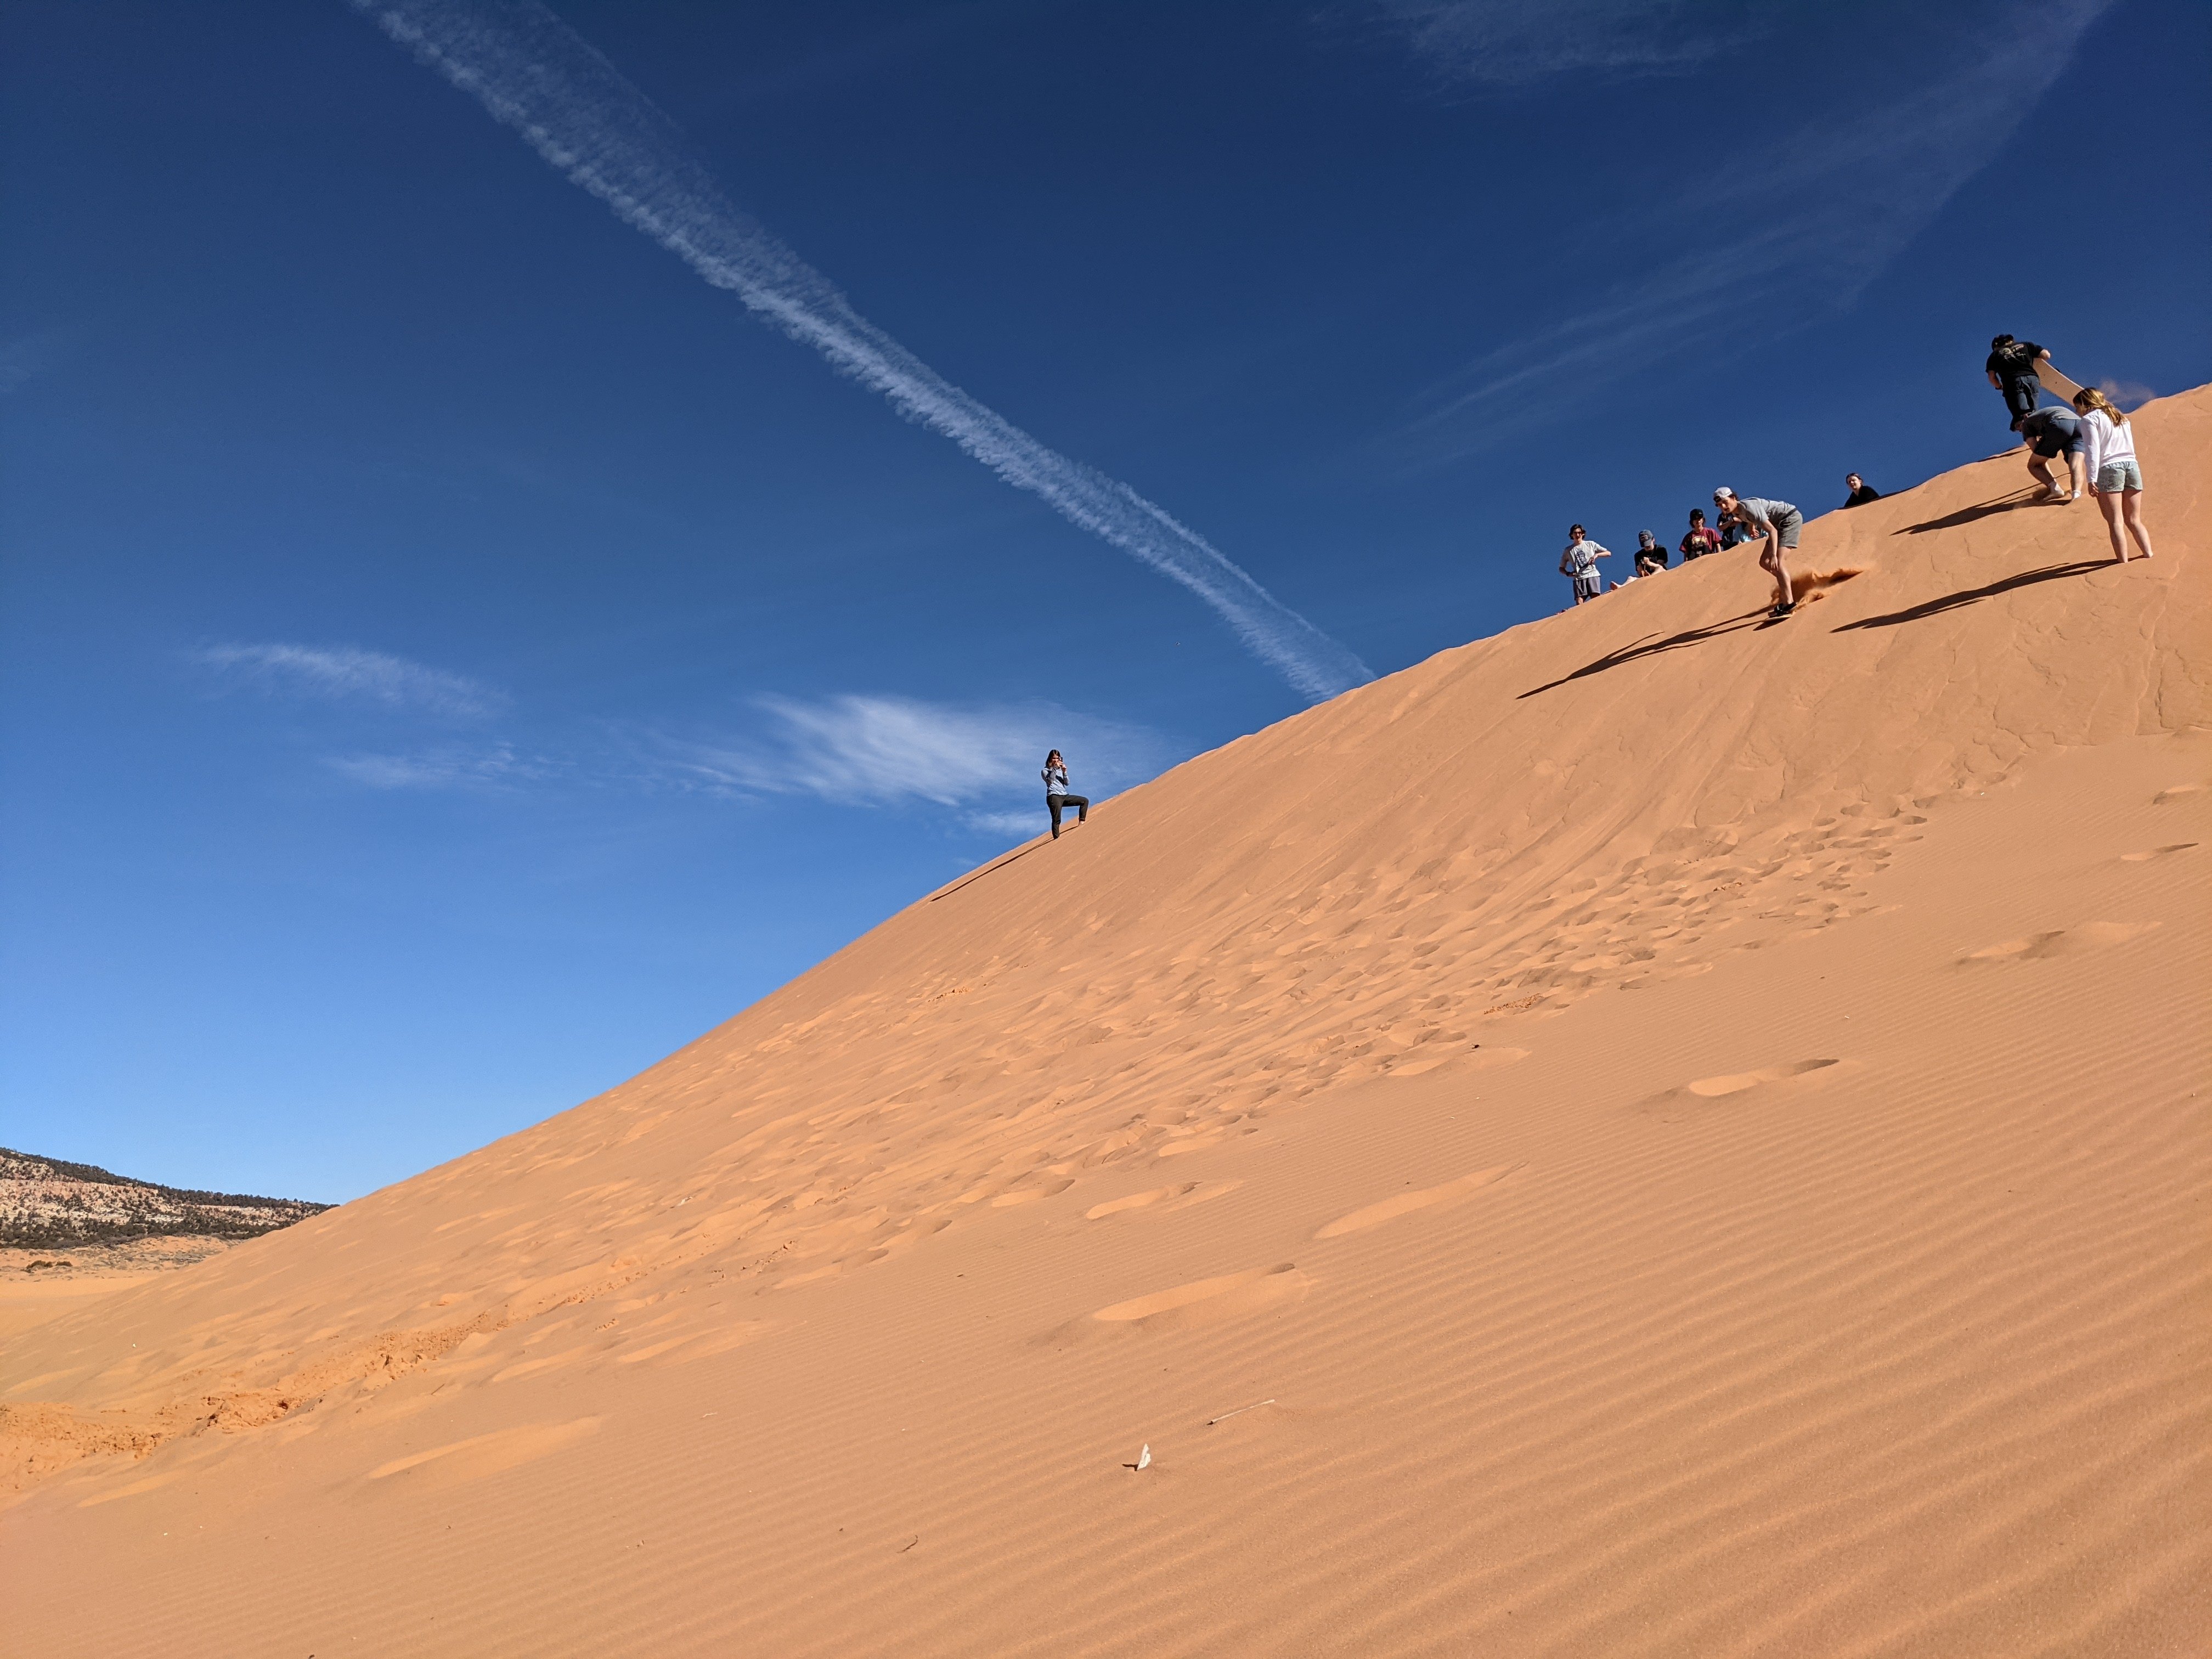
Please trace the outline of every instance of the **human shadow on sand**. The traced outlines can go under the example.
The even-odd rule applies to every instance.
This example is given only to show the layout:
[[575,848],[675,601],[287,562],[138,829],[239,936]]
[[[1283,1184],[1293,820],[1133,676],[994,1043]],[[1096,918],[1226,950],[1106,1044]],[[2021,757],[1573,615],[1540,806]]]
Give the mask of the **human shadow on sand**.
[[1648,636],[1609,653],[1555,680],[1519,694],[1516,700],[1524,700],[1571,683],[1634,661],[1667,652],[1690,647],[1748,628],[1771,625],[1771,619],[1765,611],[1755,611],[1663,638]]
[[1902,527],[1890,533],[1896,535],[1919,534],[1964,526],[1992,515],[2025,507],[2044,504],[2037,499],[2042,493],[2039,486],[2031,486],[1984,502],[1975,504],[1934,519]]
[[[927,902],[933,902],[950,896],[969,884],[1000,870],[1048,844],[1048,839],[1041,838],[972,872],[951,885],[931,896]],[[1072,825],[1066,833],[1073,833]]]
[[931,896],[927,902],[933,902],[951,896],[966,886],[1000,869],[1037,849],[1037,844],[1031,844],[972,872],[957,882]]
[[1923,602],[1899,611],[1862,618],[1832,629],[1835,633],[1898,625],[1942,613],[2024,586],[2088,574],[2111,566],[2114,562],[2109,559],[2078,561],[2018,574],[1979,587],[1960,591]]

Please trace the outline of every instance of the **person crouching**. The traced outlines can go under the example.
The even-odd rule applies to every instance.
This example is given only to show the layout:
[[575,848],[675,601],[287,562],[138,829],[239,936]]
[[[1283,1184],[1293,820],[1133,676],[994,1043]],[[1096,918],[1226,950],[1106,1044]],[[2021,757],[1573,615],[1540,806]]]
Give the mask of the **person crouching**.
[[1713,500],[1725,523],[1732,521],[1747,532],[1747,538],[1764,538],[1765,544],[1759,562],[1774,577],[1778,599],[1768,614],[1774,620],[1791,615],[1796,605],[1786,554],[1797,547],[1802,524],[1802,512],[1791,503],[1762,498],[1739,498],[1732,489],[1723,486],[1714,492]]

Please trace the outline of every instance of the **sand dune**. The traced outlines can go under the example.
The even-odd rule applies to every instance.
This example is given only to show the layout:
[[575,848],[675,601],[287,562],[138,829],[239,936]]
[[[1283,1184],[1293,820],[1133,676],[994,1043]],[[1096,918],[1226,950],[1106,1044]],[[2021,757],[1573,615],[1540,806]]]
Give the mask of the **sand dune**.
[[1749,556],[1726,555],[1437,657],[1198,759],[915,905],[783,990],[607,1096],[417,1178],[19,1334],[0,1373],[16,1499],[0,1516],[0,1573],[18,1639],[40,1653],[2197,1654],[2212,1644],[2206,1455],[2212,1267],[2206,1217],[2212,662],[2204,531],[2212,390],[2138,415],[2160,559],[2112,568],[2094,508],[2028,506],[2018,457],[1990,460],[1807,528],[1808,568],[1860,570],[1778,625]]

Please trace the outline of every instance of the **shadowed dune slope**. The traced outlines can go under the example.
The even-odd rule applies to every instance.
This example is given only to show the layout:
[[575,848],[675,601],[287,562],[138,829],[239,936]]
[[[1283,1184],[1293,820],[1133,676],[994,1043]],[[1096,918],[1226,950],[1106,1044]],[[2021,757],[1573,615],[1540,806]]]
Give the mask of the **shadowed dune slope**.
[[447,1165],[191,1268],[46,1320],[8,1346],[0,1389],[16,1499],[0,1516],[0,1586],[43,1653],[366,1652],[2185,1654],[2207,1644],[2207,995],[2212,670],[2205,495],[2212,388],[2137,414],[2158,560],[2114,567],[2094,506],[2031,506],[2017,453],[1807,526],[1802,565],[1858,573],[1768,624],[1765,580],[1741,550],[1437,657],[1191,762],[916,903],[792,984],[604,1097]]

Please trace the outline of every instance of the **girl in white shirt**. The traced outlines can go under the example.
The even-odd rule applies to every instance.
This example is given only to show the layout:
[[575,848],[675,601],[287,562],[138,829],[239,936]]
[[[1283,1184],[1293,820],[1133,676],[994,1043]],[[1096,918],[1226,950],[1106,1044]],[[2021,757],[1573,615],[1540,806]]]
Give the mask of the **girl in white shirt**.
[[2090,486],[2106,520],[2117,562],[2128,562],[2127,536],[2130,533],[2147,560],[2154,554],[2139,506],[2144,483],[2136,453],[2130,420],[2101,391],[2085,387],[2071,401],[2082,419]]

